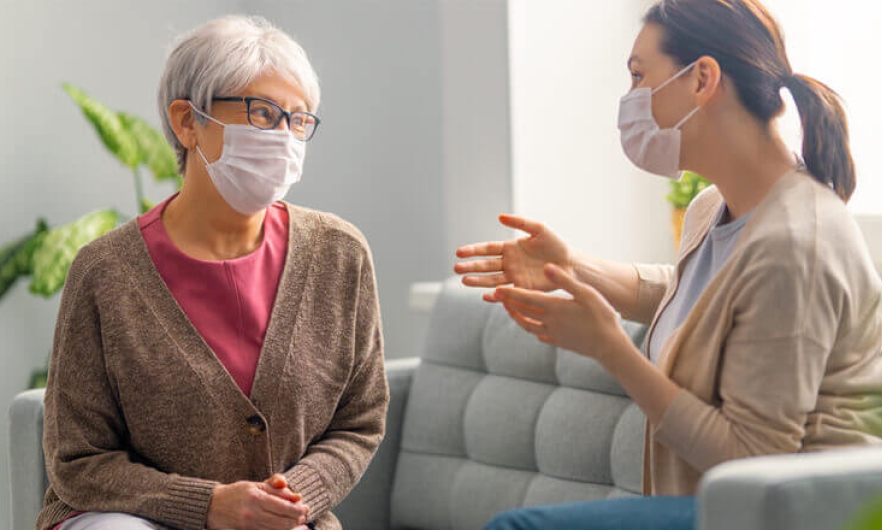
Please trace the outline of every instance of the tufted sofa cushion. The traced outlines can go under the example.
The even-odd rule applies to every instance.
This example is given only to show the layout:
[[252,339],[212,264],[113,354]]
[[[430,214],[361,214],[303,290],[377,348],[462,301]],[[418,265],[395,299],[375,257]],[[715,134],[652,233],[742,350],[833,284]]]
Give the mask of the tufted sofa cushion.
[[[405,529],[438,530],[482,528],[497,512],[516,507],[640,494],[641,481],[644,417],[616,382],[595,361],[543,344],[519,329],[501,307],[483,302],[476,291],[460,287],[450,280],[437,300],[422,359],[413,381],[405,415],[401,447],[392,493],[392,527]],[[638,346],[644,341],[645,327],[628,322],[624,326]]]

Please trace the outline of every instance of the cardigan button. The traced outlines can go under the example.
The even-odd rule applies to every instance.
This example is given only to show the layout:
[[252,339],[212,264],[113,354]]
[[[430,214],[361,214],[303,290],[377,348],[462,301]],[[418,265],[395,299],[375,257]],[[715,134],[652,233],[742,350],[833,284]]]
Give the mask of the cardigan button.
[[264,420],[258,415],[254,415],[246,419],[248,425],[248,429],[251,434],[255,436],[261,435],[266,429],[266,424]]

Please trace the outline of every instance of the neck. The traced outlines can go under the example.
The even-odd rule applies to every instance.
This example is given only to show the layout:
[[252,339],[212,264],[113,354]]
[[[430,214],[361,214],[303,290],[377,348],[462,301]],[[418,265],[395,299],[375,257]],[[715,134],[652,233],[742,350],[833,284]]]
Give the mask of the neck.
[[701,154],[692,165],[696,171],[717,186],[726,203],[732,221],[737,219],[755,208],[779,179],[795,168],[796,159],[778,133],[774,123],[764,125],[744,111],[722,116],[713,130],[703,133],[704,140],[695,144]]
[[168,204],[162,216],[162,221],[170,238],[181,250],[195,258],[209,260],[228,260],[244,256],[256,250],[262,241],[265,210],[252,215],[244,215],[232,209],[220,195],[206,174],[196,176],[195,171],[188,171],[179,195]]

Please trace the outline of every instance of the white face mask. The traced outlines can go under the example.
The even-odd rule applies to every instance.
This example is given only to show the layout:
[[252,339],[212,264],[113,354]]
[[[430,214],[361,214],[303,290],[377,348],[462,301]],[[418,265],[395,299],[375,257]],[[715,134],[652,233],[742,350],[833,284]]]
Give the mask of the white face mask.
[[623,149],[628,158],[638,167],[653,174],[674,179],[679,178],[680,170],[681,126],[699,110],[700,106],[695,108],[671,129],[661,129],[652,114],[652,96],[694,66],[694,62],[684,68],[671,78],[653,90],[649,88],[636,88],[621,98],[619,109],[618,124]]
[[232,208],[245,215],[252,215],[284,197],[293,184],[300,181],[306,150],[305,143],[297,139],[287,130],[261,130],[250,125],[224,124],[199,110],[190,102],[194,111],[224,127],[224,143],[221,156],[214,163],[209,163],[198,145],[196,150],[202,158],[210,178],[221,195]]

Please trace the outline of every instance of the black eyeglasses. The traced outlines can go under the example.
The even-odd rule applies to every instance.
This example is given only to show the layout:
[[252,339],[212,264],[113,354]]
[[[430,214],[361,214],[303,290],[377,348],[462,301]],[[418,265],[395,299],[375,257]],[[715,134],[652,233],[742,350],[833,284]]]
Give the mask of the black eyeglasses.
[[259,129],[266,130],[276,129],[283,118],[285,119],[289,130],[299,140],[305,142],[311,140],[321,120],[314,114],[303,111],[288,112],[272,101],[256,97],[216,97],[211,101],[237,101],[246,103],[248,120],[249,124]]

